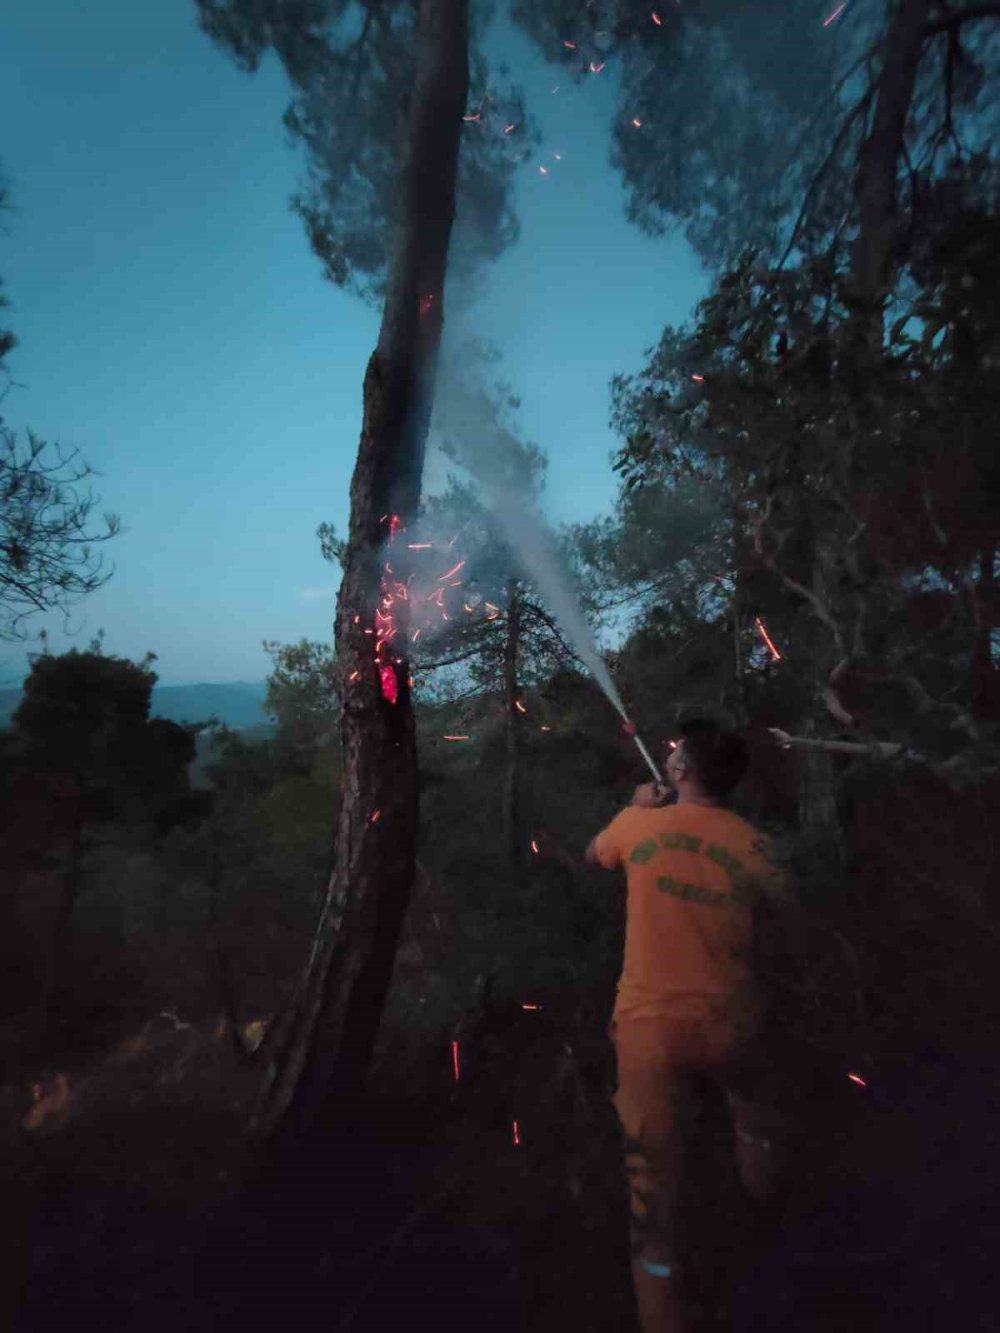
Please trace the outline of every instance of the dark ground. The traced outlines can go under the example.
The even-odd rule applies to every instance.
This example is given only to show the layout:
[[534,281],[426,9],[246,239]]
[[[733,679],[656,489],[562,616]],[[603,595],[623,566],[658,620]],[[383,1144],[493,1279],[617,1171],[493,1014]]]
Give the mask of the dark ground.
[[[15,1333],[40,1333],[82,1326],[118,1333],[277,1329],[364,1333],[406,1327],[465,1330],[632,1330],[624,1194],[613,1119],[584,1070],[578,1099],[553,1096],[522,1108],[521,1145],[510,1140],[509,1106],[493,1104],[488,1094],[394,1110],[383,1100],[358,1123],[291,1155],[274,1180],[224,1192],[243,1170],[232,1102],[190,1101],[191,1087],[160,1074],[156,1094],[102,1101],[91,1084],[89,1113],[24,1137],[19,1191],[9,1190],[29,1259]],[[860,1090],[834,1070],[828,1084],[809,1071],[806,1128],[793,1142],[789,1193],[780,1219],[765,1223],[743,1202],[730,1169],[728,1128],[719,1105],[707,1100],[686,1211],[694,1294],[702,1299],[704,1329],[865,1331],[1000,1330],[1000,1055],[970,1055],[886,1062]],[[162,1049],[149,1068],[172,1068]],[[542,1051],[521,1049],[528,1067]]]

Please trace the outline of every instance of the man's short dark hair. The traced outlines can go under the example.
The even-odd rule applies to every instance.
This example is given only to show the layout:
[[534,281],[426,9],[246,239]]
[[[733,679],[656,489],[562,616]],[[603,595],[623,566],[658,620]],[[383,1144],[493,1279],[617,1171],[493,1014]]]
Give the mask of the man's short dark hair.
[[743,777],[748,765],[749,755],[745,742],[735,733],[721,730],[711,719],[695,718],[683,724],[680,728],[685,763],[689,765],[695,778],[705,794],[717,798],[726,797]]

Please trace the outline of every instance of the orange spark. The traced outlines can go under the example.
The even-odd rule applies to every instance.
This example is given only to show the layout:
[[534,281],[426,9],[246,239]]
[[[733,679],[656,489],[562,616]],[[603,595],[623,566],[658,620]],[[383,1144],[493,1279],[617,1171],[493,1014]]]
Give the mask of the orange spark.
[[481,112],[477,112],[471,115],[463,115],[463,122],[479,122],[481,119]]
[[535,1011],[541,1010],[542,1006],[537,1004],[529,1003],[522,1003],[522,1010]]
[[601,62],[598,64],[592,61],[589,67],[591,72],[597,74],[601,72],[605,67],[606,62]]
[[360,615],[356,615],[354,618],[354,624],[359,624],[361,619]]
[[438,578],[437,582],[443,582],[449,579],[463,567],[466,562],[465,558],[457,563],[454,567]]
[[848,1078],[859,1086],[863,1087],[867,1087],[865,1080],[858,1074],[852,1072],[848,1074]]
[[[539,848],[538,844],[536,840],[532,839],[530,844],[532,850],[534,854],[539,854]],[[522,1006],[526,1008],[529,1006]]]
[[542,725],[540,728],[541,731],[543,731],[547,732],[551,730],[550,726],[546,725]]
[[520,1143],[518,1124],[517,1120],[513,1120],[513,1141],[516,1147]]
[[840,15],[846,7],[846,0],[843,0],[843,2],[837,6],[823,22],[823,26],[826,27],[833,23]]
[[632,123],[636,128],[642,127],[641,126],[642,121],[638,118],[633,118]]
[[575,50],[576,48],[576,44],[568,40],[564,40],[563,45],[566,49]]
[[658,26],[662,26],[663,20],[656,11],[653,11],[651,15],[652,21]]
[[420,635],[421,631],[418,627],[411,636],[411,641],[416,642]]
[[523,714],[527,712],[527,710],[523,703],[519,700],[515,700],[515,707]]
[[376,809],[370,818],[370,824],[373,825],[379,820],[381,813],[381,809]]
[[460,1077],[459,1066],[459,1044],[457,1040],[452,1040],[451,1044],[452,1052],[454,1075],[455,1080],[458,1081]]
[[444,735],[442,738],[447,741],[467,741],[470,737],[467,735]]
[[361,672],[358,670],[353,671],[349,678],[349,682],[352,682],[356,680],[361,678]]
[[760,617],[755,617],[755,624],[762,638],[772,655],[772,660],[777,661],[781,659],[781,653],[777,650],[766,629]]
[[472,613],[474,609],[468,602],[463,604],[465,612]]
[[693,381],[699,382],[703,382],[705,376],[698,374],[693,374],[691,377]]
[[409,549],[414,550],[429,549],[432,547],[432,543],[413,543],[407,544]]
[[513,132],[516,127],[513,122],[505,127],[504,132],[506,134]]

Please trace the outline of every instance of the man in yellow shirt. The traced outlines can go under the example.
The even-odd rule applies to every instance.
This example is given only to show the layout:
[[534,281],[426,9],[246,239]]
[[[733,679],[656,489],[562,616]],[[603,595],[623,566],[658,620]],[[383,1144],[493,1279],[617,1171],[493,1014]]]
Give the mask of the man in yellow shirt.
[[[623,967],[609,1033],[616,1048],[618,1086],[613,1100],[622,1126],[630,1191],[633,1278],[643,1333],[678,1333],[685,1327],[675,1282],[677,1267],[674,1217],[682,1154],[676,1123],[678,1101],[693,1074],[709,1074],[726,1087],[727,1067],[756,1022],[748,955],[751,938],[751,903],[755,894],[779,889],[761,834],[722,803],[745,773],[748,757],[744,741],[701,718],[685,725],[667,760],[666,775],[677,800],[654,783],[638,787],[631,803],[587,847],[587,861],[610,870],[626,869],[627,911]],[[736,1139],[736,1158],[744,1184],[758,1199],[771,1193],[771,1144],[754,1130],[751,1107],[726,1088]]]

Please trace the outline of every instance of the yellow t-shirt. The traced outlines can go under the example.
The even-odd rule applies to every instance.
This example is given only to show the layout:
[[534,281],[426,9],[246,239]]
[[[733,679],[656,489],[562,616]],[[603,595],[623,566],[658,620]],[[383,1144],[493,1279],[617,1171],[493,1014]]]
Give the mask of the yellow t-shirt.
[[749,993],[748,949],[752,930],[748,879],[773,877],[766,840],[751,824],[727,809],[683,803],[655,809],[626,807],[596,839],[597,858],[606,869],[625,868],[627,880],[627,916],[623,967],[618,986],[614,1018],[669,1016],[690,1000],[728,1007],[737,996]]

